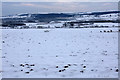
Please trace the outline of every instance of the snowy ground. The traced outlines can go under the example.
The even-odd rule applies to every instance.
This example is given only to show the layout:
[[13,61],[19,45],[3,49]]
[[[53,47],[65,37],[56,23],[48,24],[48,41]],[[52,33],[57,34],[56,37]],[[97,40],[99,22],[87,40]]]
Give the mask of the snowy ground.
[[94,25],[103,26],[110,26],[108,27],[118,26],[118,23],[94,23]]
[[[2,47],[3,47],[2,51],[3,69],[3,78],[117,78],[118,76],[118,71],[117,73],[118,65],[118,32],[117,28],[88,28],[84,28],[80,29],[46,29],[48,30],[42,29],[21,29],[23,30],[16,29],[5,29],[2,31],[3,35],[3,43]],[[112,32],[102,32],[105,30],[107,31],[112,30]]]

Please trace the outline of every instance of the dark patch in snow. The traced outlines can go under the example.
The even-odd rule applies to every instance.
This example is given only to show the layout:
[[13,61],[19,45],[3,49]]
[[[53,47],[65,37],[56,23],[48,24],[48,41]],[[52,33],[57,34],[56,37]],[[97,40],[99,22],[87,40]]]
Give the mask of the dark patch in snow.
[[4,58],[6,58],[6,56],[1,57]]
[[31,64],[30,66],[35,66],[35,64]]
[[29,72],[24,72],[27,74],[29,74]]
[[58,68],[58,66],[55,67]]
[[30,69],[30,71],[33,71],[33,69]]
[[2,42],[5,43],[5,41]]
[[83,66],[83,68],[86,68],[86,66]]
[[64,71],[65,71],[65,69],[61,70]]
[[24,64],[20,64],[20,66],[24,67]]
[[28,57],[31,57],[29,54]]
[[103,59],[102,62],[104,61]]
[[10,66],[15,67],[15,65],[13,64]]
[[62,70],[59,70],[59,72],[62,72]]
[[116,73],[117,72],[120,70],[116,69]]
[[64,66],[64,68],[68,68],[70,66]]
[[68,64],[68,66],[71,66],[71,64]]
[[79,71],[82,73],[84,73],[84,71]]
[[44,32],[49,32],[49,30],[45,30]]

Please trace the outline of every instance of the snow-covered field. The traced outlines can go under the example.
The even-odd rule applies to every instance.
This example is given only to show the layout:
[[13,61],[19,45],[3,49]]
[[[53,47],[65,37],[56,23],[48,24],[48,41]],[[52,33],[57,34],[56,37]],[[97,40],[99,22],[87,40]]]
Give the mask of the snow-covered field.
[[[83,28],[79,29],[20,29],[4,29],[2,32],[3,41],[2,50],[3,71],[2,76],[4,78],[117,78],[118,76],[118,33],[118,29],[116,28]],[[104,32],[104,30],[108,31],[112,30],[112,32]]]
[[109,26],[110,27],[119,26],[118,23],[94,23],[94,25],[101,26]]

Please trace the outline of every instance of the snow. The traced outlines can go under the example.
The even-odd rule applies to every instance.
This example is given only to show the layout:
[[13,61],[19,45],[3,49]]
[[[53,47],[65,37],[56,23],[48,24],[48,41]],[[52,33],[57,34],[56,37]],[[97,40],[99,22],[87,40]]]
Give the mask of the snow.
[[[0,79],[2,79],[2,58],[1,60],[2,56],[2,44],[0,44]],[[0,42],[2,42],[2,30],[0,28]],[[0,27],[1,27],[1,26],[0,25]]]
[[54,23],[50,22],[52,23],[25,23],[27,27],[28,25],[30,28],[33,27],[37,28],[38,26],[47,27],[53,28],[58,27],[59,27],[63,26],[64,22],[60,22],[58,23],[56,22]]
[[[27,27],[28,26],[31,28],[38,28],[36,27],[41,26],[45,28],[51,27],[49,28],[62,27],[65,22],[55,22],[53,23],[25,23]],[[96,26],[103,26],[114,27],[118,27],[118,23],[112,23],[106,22],[108,23],[97,23],[86,25],[82,26],[84,27],[87,26],[85,27]],[[74,27],[78,27],[78,24],[74,24]],[[19,28],[22,26],[17,26]],[[81,25],[80,27],[82,27]]]
[[38,25],[39,26],[47,27],[50,26],[52,28],[59,27],[63,26],[63,23],[48,23],[50,24]]
[[94,25],[103,26],[110,26],[108,27],[118,26],[118,23],[94,23]]
[[[118,29],[116,28],[83,28],[81,29],[20,29],[3,29],[2,31],[3,41],[2,48],[3,46],[2,52],[3,50],[2,54],[3,66],[2,64],[3,70],[2,77],[5,78],[117,78],[118,76],[118,72],[116,72],[116,69],[118,69]],[[107,30],[112,30],[112,32],[103,32],[104,30],[109,31]],[[26,64],[23,68],[20,64]],[[68,66],[68,68],[64,68],[64,66]],[[60,73],[59,70],[64,70]],[[34,69],[31,72],[30,69]],[[34,65],[35,66],[31,66],[29,65]]]
[[103,14],[105,15],[100,15],[96,17],[95,15],[84,15],[81,17],[77,16],[76,19],[77,20],[94,20],[92,19],[100,20],[98,19],[105,20],[114,20],[118,19],[118,14]]

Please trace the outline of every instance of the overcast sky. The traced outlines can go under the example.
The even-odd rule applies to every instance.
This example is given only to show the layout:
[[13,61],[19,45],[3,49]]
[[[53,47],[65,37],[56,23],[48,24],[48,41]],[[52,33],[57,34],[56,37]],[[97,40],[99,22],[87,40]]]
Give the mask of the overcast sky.
[[0,0],[3,2],[118,2],[120,0]]
[[2,5],[2,11],[3,15],[19,14],[20,13],[43,13],[58,12],[84,12],[99,11],[105,11],[114,10],[118,10],[118,2],[3,2]]

